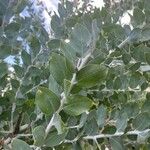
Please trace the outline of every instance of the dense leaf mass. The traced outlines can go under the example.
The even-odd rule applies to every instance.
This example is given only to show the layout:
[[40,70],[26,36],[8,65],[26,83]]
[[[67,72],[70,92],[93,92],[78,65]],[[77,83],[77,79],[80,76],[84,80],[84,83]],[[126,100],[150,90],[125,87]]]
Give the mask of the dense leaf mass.
[[[51,13],[51,33],[47,32],[43,24],[44,20],[40,18],[43,10],[47,11],[42,3],[38,3],[40,10],[38,14],[34,11],[32,1],[20,0],[0,0],[0,149],[9,150],[86,150],[107,150],[129,150],[133,149],[140,150],[150,150],[150,40],[150,4],[149,0],[131,0],[112,1],[104,0],[105,5],[100,9],[95,7],[86,1],[79,5],[76,1],[71,2],[67,0],[61,2],[58,6],[58,13]],[[122,17],[125,15],[131,18],[130,23],[126,24],[122,24]],[[21,12],[25,12],[25,17]]]

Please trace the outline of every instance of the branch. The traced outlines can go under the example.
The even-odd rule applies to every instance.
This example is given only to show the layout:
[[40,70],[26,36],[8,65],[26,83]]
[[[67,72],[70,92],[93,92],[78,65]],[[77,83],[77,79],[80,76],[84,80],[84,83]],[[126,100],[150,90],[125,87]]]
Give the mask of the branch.
[[150,132],[150,129],[146,129],[142,131],[133,130],[135,131],[128,131],[127,133],[121,132],[117,132],[114,134],[102,134],[91,136],[82,137],[84,138],[82,139],[91,140],[89,139],[93,140],[101,138],[107,138],[119,136],[126,135],[138,135],[144,133]]
[[[64,92],[62,92],[61,97],[62,95],[61,103],[60,107],[58,109],[53,115],[51,119],[46,128],[45,132],[46,136],[47,136],[51,129],[54,124],[54,121],[55,115],[60,113],[60,112],[63,108],[63,106],[66,100],[66,96]],[[79,64],[77,67],[78,71],[83,68],[86,63],[91,55],[91,51],[90,53],[88,53],[85,57],[80,60],[80,58],[77,64]],[[71,80],[71,84],[69,89],[69,93],[70,92],[72,88],[76,81],[76,73],[74,73]]]
[[119,47],[120,49],[124,47],[129,41],[130,38],[128,36],[123,42],[118,45],[118,49]]
[[[56,114],[59,114],[60,112],[63,108],[63,106],[66,100],[66,96],[65,96],[64,92],[62,92],[61,96],[62,94],[61,104],[59,108],[53,115],[51,119],[46,128],[45,133],[47,136],[48,134],[49,133],[51,129],[54,124],[53,122]],[[78,71],[82,69],[86,64],[91,56],[93,51],[94,51],[95,46],[93,46],[89,51],[86,56],[78,60],[77,65],[77,69]],[[70,87],[69,92],[71,91],[72,87],[76,81],[76,73],[74,73],[71,80],[71,84]],[[128,41],[129,39],[127,38],[126,40],[121,43],[118,47],[120,48],[124,46]]]
[[43,80],[45,81],[42,81],[37,85],[33,87],[24,94],[26,94],[37,88],[41,85],[48,82],[46,81],[48,80]]

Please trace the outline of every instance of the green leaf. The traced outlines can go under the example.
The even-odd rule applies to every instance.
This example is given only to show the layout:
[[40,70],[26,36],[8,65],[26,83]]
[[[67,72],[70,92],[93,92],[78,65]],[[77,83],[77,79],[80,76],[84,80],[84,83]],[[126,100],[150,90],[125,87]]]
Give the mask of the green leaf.
[[79,126],[78,124],[79,128],[82,128],[84,125],[87,119],[88,115],[85,113],[84,112],[81,116]]
[[134,89],[135,88],[139,85],[140,87],[142,85],[145,80],[143,76],[138,72],[136,72],[131,75],[129,83],[130,87]]
[[29,42],[31,43],[29,45],[32,51],[32,56],[33,58],[36,57],[40,50],[41,46],[41,45],[39,41],[36,37],[37,36],[32,36]]
[[149,53],[150,52],[150,48],[144,45],[145,44],[141,44],[137,47],[134,47],[132,50],[131,48],[132,56],[136,61],[142,62],[146,62],[145,57],[145,53]]
[[128,119],[133,118],[134,118],[138,115],[139,111],[139,108],[137,103],[130,103],[132,102],[125,104],[120,113],[125,114],[126,113],[128,117]]
[[77,23],[74,28],[71,34],[71,43],[74,48],[74,50],[75,48],[77,52],[82,56],[87,49],[88,45],[89,46],[91,42],[91,35],[87,28],[86,27],[82,25]]
[[56,132],[51,132],[53,133],[49,133],[45,141],[45,145],[48,147],[53,147],[58,145],[65,140],[65,138],[67,134],[67,132],[60,134],[59,134]]
[[142,106],[141,111],[144,112],[148,112],[149,114],[150,106],[150,100],[148,99],[146,99]]
[[130,70],[134,72],[135,71],[139,69],[141,64],[141,62],[138,62],[134,64],[129,67]]
[[69,97],[68,96],[67,102],[64,106],[63,109],[66,113],[72,116],[77,116],[87,111],[91,108],[93,104],[92,100],[91,100],[87,97],[79,95],[73,95]]
[[133,20],[135,23],[135,25],[142,25],[145,20],[145,16],[141,9],[137,8],[136,7],[133,11]]
[[34,140],[34,145],[38,146],[42,146],[44,144],[45,136],[45,128],[42,126],[38,126],[34,128],[32,132]]
[[53,77],[51,74],[49,77],[49,86],[48,86],[51,91],[57,95],[60,95],[62,91],[61,87],[60,86]]
[[110,144],[112,148],[112,150],[125,150],[124,145],[123,147],[123,143],[120,137],[114,137],[110,138]]
[[0,59],[4,59],[10,55],[11,55],[11,46],[3,44],[3,45],[0,46]]
[[20,79],[23,75],[24,71],[24,70],[21,66],[17,65],[13,65],[13,67],[15,71],[15,72]]
[[71,90],[71,81],[65,79],[64,82],[64,91],[66,98],[68,96]]
[[40,87],[36,94],[35,102],[36,104],[40,109],[43,113],[51,115],[59,108],[60,104],[60,100],[58,96],[48,89],[44,87]]
[[117,89],[121,89],[122,82],[121,81],[120,77],[116,77],[113,84],[114,89],[119,90]]
[[64,79],[69,79],[71,80],[74,70],[74,67],[70,61],[68,60],[63,56],[56,53],[52,53],[50,59],[50,72],[55,80],[61,85],[63,84]]
[[94,45],[97,40],[98,40],[99,36],[100,30],[97,25],[97,20],[95,18],[92,22],[92,40]]
[[133,121],[133,128],[137,130],[142,130],[147,129],[150,125],[150,116],[148,112],[146,112],[139,114]]
[[105,120],[107,116],[107,110],[105,106],[101,105],[97,110],[97,116],[96,114],[97,119],[97,123],[99,127],[103,128],[104,124],[105,124]]
[[137,142],[141,144],[145,144],[146,140],[150,137],[150,130],[148,130],[150,129],[146,130],[138,134],[137,138]]
[[124,114],[119,115],[117,119],[116,124],[117,132],[124,132],[125,128],[127,127],[127,123],[128,117],[126,113],[122,113]]
[[129,42],[135,42],[140,41],[141,35],[142,30],[138,28],[134,28],[129,35],[128,39],[129,37]]
[[24,65],[28,65],[27,66],[31,64],[31,58],[30,54],[29,54],[24,50],[22,50],[21,55],[22,60]]
[[83,68],[78,72],[77,73],[76,80],[77,78],[77,85],[84,88],[88,88],[98,85],[103,82],[105,81],[106,76],[107,72],[107,68],[105,66],[94,64],[90,64],[92,65],[88,65]]
[[150,65],[150,51],[149,53],[145,53],[145,58],[148,64]]
[[15,38],[18,34],[20,27],[20,26],[19,22],[12,22],[6,26],[4,30],[5,30],[5,35],[6,33],[7,38],[11,39]]
[[131,57],[130,54],[126,53],[125,52],[122,56],[122,59],[125,65],[126,65],[131,61]]
[[96,120],[94,116],[93,118],[87,121],[84,126],[84,129],[83,129],[87,136],[88,135],[94,135],[98,134],[99,130],[99,128]]
[[12,150],[32,150],[29,145],[25,142],[19,139],[14,139],[12,143]]
[[0,65],[0,77],[1,79],[4,75],[8,73],[8,71],[7,64],[3,62],[1,62]]
[[58,39],[53,39],[48,42],[48,46],[50,49],[51,50],[55,49],[59,49],[60,45],[61,45],[61,41]]
[[142,42],[150,40],[150,28],[148,27],[146,27],[142,29],[140,41]]
[[60,115],[58,114],[56,114],[53,121],[53,124],[57,130],[58,134],[62,134],[64,131],[64,124],[62,120]]

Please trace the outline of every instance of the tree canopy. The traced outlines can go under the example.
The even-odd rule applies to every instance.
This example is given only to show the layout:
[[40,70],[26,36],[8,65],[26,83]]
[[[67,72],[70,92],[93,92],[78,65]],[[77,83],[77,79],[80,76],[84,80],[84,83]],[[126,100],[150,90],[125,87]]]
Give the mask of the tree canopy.
[[[19,0],[0,0],[0,149],[9,150],[86,150],[94,149],[95,150],[129,150],[133,149],[138,150],[150,150],[150,25],[150,5],[149,0],[122,0],[118,1],[112,0],[104,0],[105,4],[101,9],[94,7],[87,1],[83,1],[82,5],[77,3],[64,0],[58,6],[58,13],[48,12],[51,17],[50,34],[43,24],[44,21],[40,14],[44,6],[39,10],[39,14],[35,14],[33,7],[33,1]],[[131,20],[129,24],[122,24],[121,19],[126,12],[129,15]],[[27,17],[20,15],[25,9],[28,13]],[[39,0],[38,6],[42,5]]]

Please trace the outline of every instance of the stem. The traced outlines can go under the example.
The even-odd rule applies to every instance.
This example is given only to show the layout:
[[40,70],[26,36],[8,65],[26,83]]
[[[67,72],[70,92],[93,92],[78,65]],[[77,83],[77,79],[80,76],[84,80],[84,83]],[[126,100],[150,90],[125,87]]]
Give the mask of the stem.
[[19,134],[15,137],[17,138],[26,137],[30,137],[34,135],[32,134]]
[[120,132],[113,134],[101,134],[92,136],[88,136],[82,138],[88,140],[90,139],[93,140],[101,138],[107,138],[119,136],[126,135],[138,135],[144,133],[150,132],[150,129],[145,129],[147,130],[139,131],[136,130],[132,131],[128,131],[127,133],[121,132]]
[[101,150],[101,148],[96,138],[94,141],[96,144],[99,150]]
[[[60,112],[63,108],[63,106],[66,100],[66,96],[65,96],[64,92],[62,92],[61,96],[62,94],[61,104],[59,108],[53,115],[51,119],[46,128],[45,132],[46,136],[47,136],[51,129],[54,124],[53,122],[56,114],[59,114]],[[78,60],[77,65],[77,69],[78,71],[82,69],[85,65],[91,56],[91,55],[94,50],[94,48],[92,48],[87,54],[86,56]],[[71,83],[69,91],[69,93],[76,80],[76,73],[74,73],[71,80]],[[120,48],[124,46],[128,41],[129,39],[127,38],[126,40],[121,43],[118,47]]]
[[26,94],[37,88],[41,85],[47,82],[47,80],[45,80],[41,82],[37,85],[32,88],[26,92]]
[[[45,132],[46,136],[47,136],[51,129],[54,124],[53,122],[56,114],[59,114],[62,109],[63,109],[63,106],[66,100],[66,97],[63,91],[61,95],[62,96],[61,103],[60,107],[58,109],[53,115],[51,119],[46,128]],[[78,64],[80,65],[76,68],[79,70],[82,69],[88,60],[91,55],[91,53],[88,53],[85,57],[81,59],[81,63],[79,62],[80,60],[80,58],[77,64]],[[76,81],[76,73],[74,73],[71,80],[71,84],[70,86],[69,93],[71,91],[72,87]]]
[[63,108],[63,106],[65,102],[66,98],[64,94],[65,93],[60,94],[62,95],[61,103],[59,108],[58,109],[53,115],[51,119],[46,128],[45,132],[46,136],[47,136],[51,129],[54,124],[54,121],[55,115],[60,113],[60,112]]
[[14,112],[16,108],[16,104],[15,101],[12,105],[11,117],[10,130],[12,133],[14,129],[13,127],[13,124]]
[[118,45],[118,49],[119,47],[120,49],[124,47],[129,41],[129,37],[127,37],[123,42]]

